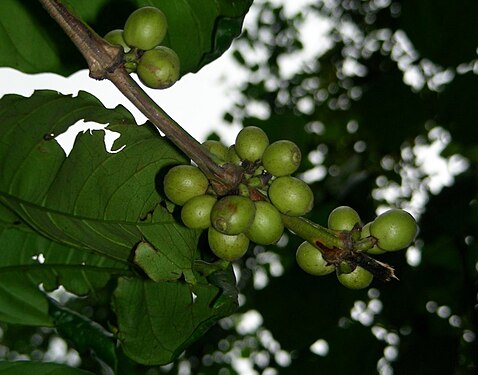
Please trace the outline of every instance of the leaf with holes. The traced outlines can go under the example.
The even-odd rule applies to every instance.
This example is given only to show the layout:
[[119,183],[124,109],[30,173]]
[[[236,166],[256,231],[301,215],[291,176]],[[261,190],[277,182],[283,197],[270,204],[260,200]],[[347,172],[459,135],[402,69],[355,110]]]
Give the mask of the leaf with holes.
[[[129,113],[122,106],[112,110],[105,109],[97,99],[87,93],[80,93],[77,97],[63,96],[51,91],[41,91],[28,98],[15,95],[9,95],[0,100],[0,142],[5,146],[0,149],[0,201],[41,234],[66,246],[95,251],[105,256],[122,261],[129,261],[134,247],[144,238],[144,232],[158,233],[154,244],[178,266],[170,270],[170,279],[178,278],[187,269],[191,269],[196,255],[196,246],[199,233],[178,224],[170,213],[160,205],[161,196],[158,192],[163,175],[170,166],[187,162],[186,158],[150,125],[137,126]],[[108,154],[105,150],[103,131],[80,135],[68,158],[55,140],[43,136],[61,133],[80,120],[108,124],[108,130],[121,133],[120,143],[125,146],[121,152]]]

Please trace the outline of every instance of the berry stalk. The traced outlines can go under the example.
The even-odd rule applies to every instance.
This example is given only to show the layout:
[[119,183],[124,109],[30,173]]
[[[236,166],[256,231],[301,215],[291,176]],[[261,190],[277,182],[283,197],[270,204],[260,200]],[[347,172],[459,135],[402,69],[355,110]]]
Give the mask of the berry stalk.
[[170,117],[148,95],[129,75],[124,66],[124,53],[121,47],[111,45],[102,38],[78,18],[71,13],[59,0],[39,0],[48,13],[62,28],[83,55],[89,67],[91,77],[98,80],[107,79],[111,81],[142,113],[198,166],[212,182],[213,188],[220,196],[236,188],[242,177],[242,172],[239,167],[232,164],[221,166],[214,162],[209,152],[201,146],[199,142],[188,133]]

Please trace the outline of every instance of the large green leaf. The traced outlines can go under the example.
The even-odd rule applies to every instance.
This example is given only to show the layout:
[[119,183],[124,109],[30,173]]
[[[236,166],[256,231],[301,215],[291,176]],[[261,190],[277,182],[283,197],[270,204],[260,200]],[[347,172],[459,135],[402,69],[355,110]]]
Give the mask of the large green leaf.
[[0,221],[0,277],[2,281],[0,285],[0,321],[18,324],[48,326],[52,325],[52,321],[48,311],[48,306],[45,294],[39,287],[41,283],[44,291],[51,291],[62,285],[69,291],[78,295],[84,295],[104,286],[113,275],[122,274],[130,274],[127,263],[117,261],[97,254],[93,254],[56,243],[36,233],[22,223],[14,223],[10,224]]
[[[183,282],[154,282],[128,278],[120,278],[114,297],[114,308],[118,317],[119,337],[126,355],[140,363],[150,365],[165,364],[170,362],[179,356],[185,348],[200,337],[219,319],[232,313],[237,306],[237,293],[231,293],[230,287],[235,284],[230,280],[232,270],[220,272],[230,275],[225,289],[206,283],[197,282],[194,286]],[[218,283],[221,287],[226,285]]]
[[[40,233],[65,245],[92,250],[122,261],[130,260],[134,246],[142,240],[145,232],[156,232],[154,243],[162,252],[179,265],[175,278],[180,277],[186,264],[184,257],[188,259],[190,269],[195,256],[198,233],[176,223],[173,217],[159,203],[161,198],[156,189],[156,182],[170,165],[187,162],[184,156],[158,133],[151,125],[136,126],[130,114],[121,107],[108,111],[91,95],[83,93],[74,98],[43,90],[26,99],[16,95],[5,96],[0,102],[0,116],[3,120],[0,129],[0,141],[4,146],[0,151],[0,200]],[[109,124],[108,129],[121,133],[120,143],[126,147],[119,153],[106,153],[102,131],[96,131],[91,135],[80,135],[68,158],[57,143],[44,135],[60,133],[71,125],[81,119]]]
[[[132,11],[142,6],[156,6],[163,10],[167,17],[169,27],[165,42],[177,52],[180,58],[182,74],[199,70],[202,66],[218,57],[227,49],[234,38],[240,33],[243,18],[253,0],[133,0],[119,3],[113,0],[90,1],[70,0],[69,2],[76,13],[102,35],[114,28],[123,28],[125,20]],[[87,67],[84,60],[64,34],[37,1],[9,0],[1,0],[0,5],[0,66],[9,66],[28,73],[35,73],[47,71],[67,75]]]

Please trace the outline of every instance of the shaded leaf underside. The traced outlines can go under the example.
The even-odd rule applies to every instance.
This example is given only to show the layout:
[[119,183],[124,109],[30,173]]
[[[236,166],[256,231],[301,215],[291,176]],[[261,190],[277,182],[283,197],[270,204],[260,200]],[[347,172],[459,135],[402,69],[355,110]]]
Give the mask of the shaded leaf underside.
[[[133,0],[128,3],[120,4],[111,0],[103,0],[86,2],[82,0],[70,0],[69,2],[77,15],[102,35],[110,30],[103,30],[104,23],[110,27],[122,29],[128,15],[140,6],[155,6],[163,10],[167,17],[169,27],[164,44],[174,49],[180,57],[182,74],[199,70],[202,66],[218,57],[227,49],[234,38],[240,34],[243,18],[253,0]],[[0,66],[8,66],[28,73],[51,72],[67,75],[87,67],[84,60],[58,26],[37,1],[31,1],[27,4],[21,0],[1,0],[0,5]]]

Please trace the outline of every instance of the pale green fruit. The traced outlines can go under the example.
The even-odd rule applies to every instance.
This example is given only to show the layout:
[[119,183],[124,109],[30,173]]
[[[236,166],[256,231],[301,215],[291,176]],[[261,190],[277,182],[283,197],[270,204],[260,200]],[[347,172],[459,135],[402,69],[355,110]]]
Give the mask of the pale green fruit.
[[342,273],[338,267],[337,270],[337,277],[340,283],[346,287],[350,289],[362,289],[368,287],[371,283],[373,279],[373,275],[370,272],[359,266],[357,266],[352,272],[348,273]]
[[238,134],[236,138],[235,145],[235,150],[239,157],[243,160],[247,160],[253,162],[259,160],[262,156],[265,150],[269,144],[269,140],[267,134],[261,129],[257,127],[253,126],[249,126],[242,129]]
[[338,230],[349,231],[353,229],[356,224],[360,224],[360,218],[358,213],[352,208],[348,206],[340,206],[332,210],[328,218],[328,229]]
[[234,235],[245,232],[250,226],[254,218],[255,212],[255,207],[253,202],[247,197],[236,195],[229,195],[231,196],[226,196],[217,201],[212,210],[211,215],[211,223],[214,228],[220,232],[225,234]]
[[211,224],[210,214],[213,207],[217,200],[216,197],[209,195],[199,195],[188,200],[184,205],[181,210],[181,218],[184,224],[188,227],[192,229],[207,229]]
[[205,194],[209,184],[208,179],[200,169],[191,165],[179,165],[170,169],[164,177],[164,190],[166,195],[169,200],[178,205],[182,206],[190,199],[196,196]]
[[319,276],[326,275],[331,273],[335,270],[335,266],[327,264],[319,250],[306,241],[304,241],[298,248],[296,254],[296,260],[300,268],[306,272],[312,275]]
[[171,49],[163,46],[159,46],[144,53],[139,60],[136,68],[138,77],[142,83],[148,87],[156,89],[165,89],[170,87],[179,79],[180,71],[180,63],[178,55]]
[[286,140],[280,140],[271,144],[266,148],[262,157],[262,164],[267,171],[274,176],[285,176],[294,173],[299,167],[301,160],[301,152],[298,146],[293,142]]
[[370,229],[370,234],[378,240],[377,246],[387,251],[394,251],[406,248],[414,241],[418,231],[418,226],[412,215],[405,211],[400,209],[390,209],[377,217],[371,224]]
[[276,242],[281,238],[284,228],[280,212],[270,203],[265,201],[258,201],[254,203],[255,207],[255,215],[252,223],[246,233],[250,240],[261,245],[268,245]]
[[225,145],[218,141],[214,140],[207,140],[202,143],[203,147],[204,147],[208,150],[215,160],[217,163],[222,164],[227,161],[229,154],[228,149]]
[[244,255],[247,251],[250,242],[248,238],[245,234],[241,233],[237,235],[227,235],[220,232],[216,230],[211,226],[208,230],[208,242],[211,249],[214,254],[218,257],[224,260],[231,261],[238,259]]
[[291,216],[302,216],[311,210],[313,206],[313,193],[309,186],[303,181],[297,178],[289,176],[282,176],[273,180],[269,188],[268,193],[270,199],[273,205],[282,213]]
[[131,13],[125,23],[123,37],[128,45],[143,50],[149,50],[159,45],[163,40],[167,31],[167,22],[166,17],[160,9],[148,6],[140,8]]
[[[379,255],[385,253],[386,251],[382,249],[381,249],[376,245],[371,248],[367,250],[366,251],[367,254]],[[370,230],[371,222],[370,222],[366,224],[365,224],[362,229],[361,232],[361,238],[365,238],[370,236]]]
[[131,50],[130,46],[128,46],[123,37],[123,30],[121,29],[114,29],[116,30],[112,30],[105,35],[104,39],[111,44],[115,45],[122,46],[125,53],[130,51]]

